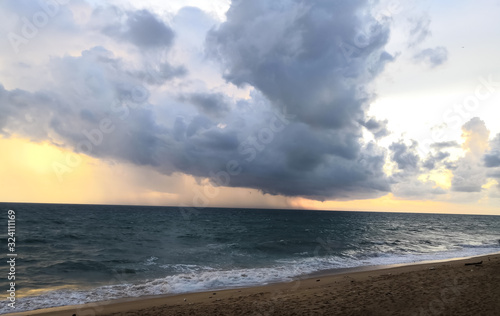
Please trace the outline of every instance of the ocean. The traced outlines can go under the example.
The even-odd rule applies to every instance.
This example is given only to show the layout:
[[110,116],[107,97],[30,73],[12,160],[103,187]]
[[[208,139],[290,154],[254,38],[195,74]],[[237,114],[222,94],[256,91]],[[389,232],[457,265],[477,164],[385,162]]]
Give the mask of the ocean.
[[365,266],[407,263],[479,255],[500,251],[500,216],[425,214],[291,210],[215,208],[187,209],[175,207],[33,204],[0,203],[0,211],[5,227],[3,231],[4,248],[7,253],[7,230],[8,210],[15,210],[15,259],[16,309],[9,307],[7,298],[10,281],[6,280],[10,267],[6,255],[0,270],[0,284],[5,297],[0,309],[0,314],[120,298],[202,291],[250,286],[290,280],[320,271]]

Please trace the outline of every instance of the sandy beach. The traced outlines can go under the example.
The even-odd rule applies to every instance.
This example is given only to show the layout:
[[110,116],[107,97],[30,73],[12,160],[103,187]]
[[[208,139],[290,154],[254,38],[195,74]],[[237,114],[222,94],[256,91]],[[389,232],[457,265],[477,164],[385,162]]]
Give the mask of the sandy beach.
[[91,315],[416,315],[500,315],[500,253],[485,256],[447,261],[415,264],[394,267],[374,268],[364,271],[346,272],[338,274],[324,274],[295,281],[248,288],[185,294],[172,296],[150,297],[131,300],[118,300],[74,306],[67,306],[7,315],[50,315],[54,316]]

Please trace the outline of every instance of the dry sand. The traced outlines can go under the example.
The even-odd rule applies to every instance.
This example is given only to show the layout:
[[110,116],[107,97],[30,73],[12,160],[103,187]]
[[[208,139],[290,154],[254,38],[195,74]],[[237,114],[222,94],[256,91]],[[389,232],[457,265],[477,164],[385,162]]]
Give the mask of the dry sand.
[[[324,275],[298,281],[249,288],[186,294],[171,296],[102,302],[76,306],[68,306],[9,315],[48,315],[52,316],[93,315],[260,315],[408,315],[422,316],[429,315],[491,315],[500,316],[500,253],[484,256],[450,261],[419,264],[331,275]],[[481,265],[466,265],[464,264],[482,261]]]

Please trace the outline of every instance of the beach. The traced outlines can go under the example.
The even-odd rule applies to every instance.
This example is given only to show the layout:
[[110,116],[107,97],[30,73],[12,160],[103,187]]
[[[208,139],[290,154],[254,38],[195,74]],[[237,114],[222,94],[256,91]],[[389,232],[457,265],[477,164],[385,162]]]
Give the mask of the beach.
[[74,306],[66,306],[13,314],[8,315],[51,315],[55,316],[80,315],[319,315],[500,315],[500,253],[476,257],[436,262],[430,262],[388,267],[370,267],[363,271],[346,271],[339,273],[330,272],[285,283],[280,283],[254,287],[185,294],[170,296],[146,297],[140,299],[107,301]]

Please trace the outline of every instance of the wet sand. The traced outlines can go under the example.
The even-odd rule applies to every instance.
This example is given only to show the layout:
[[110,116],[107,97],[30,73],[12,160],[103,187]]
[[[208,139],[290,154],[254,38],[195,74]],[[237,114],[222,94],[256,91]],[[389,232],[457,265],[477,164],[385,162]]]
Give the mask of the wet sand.
[[[318,274],[314,277],[290,282],[247,288],[185,294],[170,296],[146,297],[138,299],[118,300],[85,304],[77,306],[66,306],[7,315],[81,316],[86,315],[258,315],[401,315],[419,316],[430,315],[496,315],[500,315],[500,253],[478,257],[447,261],[417,264],[336,274]],[[480,265],[464,265],[481,261]]]

